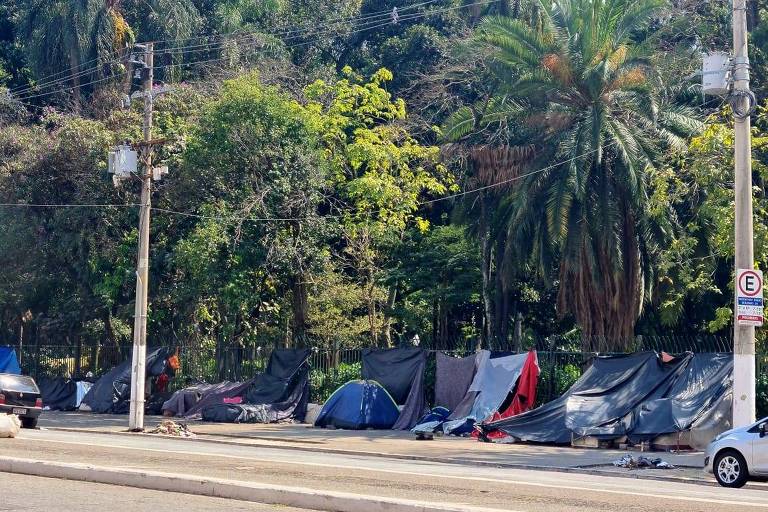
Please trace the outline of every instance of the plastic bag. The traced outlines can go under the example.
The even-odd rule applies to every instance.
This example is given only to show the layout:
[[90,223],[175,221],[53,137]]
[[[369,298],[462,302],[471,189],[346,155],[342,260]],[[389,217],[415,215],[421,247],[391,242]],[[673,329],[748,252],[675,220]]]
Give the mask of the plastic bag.
[[0,414],[0,438],[14,438],[19,432],[21,428],[21,423],[19,419],[16,415]]

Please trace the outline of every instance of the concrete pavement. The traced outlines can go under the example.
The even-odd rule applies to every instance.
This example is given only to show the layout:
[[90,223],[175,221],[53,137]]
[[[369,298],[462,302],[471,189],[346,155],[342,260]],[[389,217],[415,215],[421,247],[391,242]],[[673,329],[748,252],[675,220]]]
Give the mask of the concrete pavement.
[[229,512],[306,512],[308,510],[224,499],[130,488],[87,482],[80,482],[5,473],[0,475],[2,487],[0,503],[0,512],[51,512],[55,511],[108,512],[116,509],[116,503],[130,504],[130,512],[207,512],[225,510]]
[[659,482],[571,473],[560,473],[400,459],[377,456],[330,454],[319,451],[200,442],[168,438],[52,431],[23,431],[20,438],[2,444],[2,455],[65,462],[77,462],[102,466],[236,480],[244,483],[257,482],[273,485],[299,486],[319,491],[352,493],[373,496],[486,507],[507,510],[562,512],[602,510],[664,511],[709,511],[715,507],[721,512],[768,509],[767,493],[757,487],[735,490],[669,482]]
[[[433,441],[416,441],[410,432],[390,431],[351,431],[318,429],[302,424],[232,424],[187,422],[191,430],[198,434],[198,440],[221,442],[242,445],[317,451],[330,455],[339,454],[375,455],[412,460],[498,466],[550,468],[609,468],[611,462],[628,453],[620,450],[603,450],[521,444],[505,445],[482,443],[470,438],[438,437]],[[127,429],[127,416],[47,412],[40,418],[41,427],[105,433],[113,433]],[[698,468],[703,467],[703,454],[699,452],[657,453],[653,454],[679,467]],[[153,426],[163,418],[147,417],[148,426]]]

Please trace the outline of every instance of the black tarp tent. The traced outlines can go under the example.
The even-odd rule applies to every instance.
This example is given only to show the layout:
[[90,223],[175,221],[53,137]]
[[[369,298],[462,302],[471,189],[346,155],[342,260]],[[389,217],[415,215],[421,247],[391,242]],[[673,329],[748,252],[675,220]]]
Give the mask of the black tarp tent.
[[73,411],[78,407],[77,398],[77,383],[73,380],[62,377],[51,378],[43,376],[38,378],[36,381],[40,390],[44,406],[47,410],[58,411]]
[[198,403],[210,396],[224,396],[233,389],[239,388],[244,384],[241,382],[235,382],[226,381],[214,384],[201,383],[178,390],[162,405],[163,413],[168,416],[184,416],[194,409]]
[[[310,349],[296,349],[294,350],[276,350],[272,352],[265,372],[242,384],[217,395],[208,396],[187,413],[187,417],[199,416],[206,421],[246,423],[266,423],[294,419],[301,422],[305,417],[309,398],[309,367],[308,360],[311,354]],[[237,404],[231,399],[241,398]]]
[[[653,351],[623,356],[596,357],[580,379],[561,397],[538,408],[516,416],[483,425],[483,432],[499,431],[523,441],[563,444],[571,442],[573,436],[592,436],[608,439],[615,439],[626,435],[632,438],[633,432],[645,438],[653,438],[673,428],[677,431],[689,428],[693,419],[705,413],[729,388],[732,366],[726,354],[686,354],[666,362]],[[656,414],[649,414],[652,408]]]
[[425,350],[414,347],[406,347],[391,349],[364,349],[362,355],[362,376],[364,380],[374,380],[383,386],[398,405],[402,407],[399,418],[392,428],[396,430],[408,430],[415,426],[420,417],[424,414],[426,407],[424,385],[424,373],[426,365],[427,354]]
[[[88,410],[97,413],[104,413],[123,414],[128,412],[129,406],[131,382],[131,361],[127,360],[114,368],[98,380],[91,388],[82,400],[82,405],[87,406]],[[162,347],[154,350],[146,355],[146,377],[156,377],[166,371],[168,358],[173,354],[172,349]]]

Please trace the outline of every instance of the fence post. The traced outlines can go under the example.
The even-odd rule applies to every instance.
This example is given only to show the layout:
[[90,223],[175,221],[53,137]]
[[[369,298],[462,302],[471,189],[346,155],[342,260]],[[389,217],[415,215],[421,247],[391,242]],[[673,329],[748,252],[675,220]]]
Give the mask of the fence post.
[[39,374],[40,352],[40,346],[39,337],[40,336],[36,337],[35,357],[34,372],[34,379],[37,380],[39,379]]
[[74,366],[74,371],[71,377],[80,376],[81,374],[82,350],[82,334],[78,334],[77,339],[76,350],[76,354]]

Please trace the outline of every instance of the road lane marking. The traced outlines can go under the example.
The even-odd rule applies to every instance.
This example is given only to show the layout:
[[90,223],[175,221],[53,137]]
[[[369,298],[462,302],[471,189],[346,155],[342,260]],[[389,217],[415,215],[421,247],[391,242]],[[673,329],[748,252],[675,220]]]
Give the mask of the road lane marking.
[[[444,473],[434,473],[423,471],[418,472],[394,469],[342,465],[314,462],[287,461],[273,457],[268,459],[260,459],[264,462],[273,462],[284,464],[346,470],[354,469],[374,472],[408,476],[431,477],[443,480],[447,478],[460,480],[512,484],[524,486],[614,494],[692,502],[755,507],[760,508],[768,508],[768,503],[757,503],[709,497],[703,497],[671,495],[616,489],[606,489],[603,483],[589,483],[583,482],[581,486],[570,486],[559,483],[532,482],[528,480],[523,480],[452,475]],[[167,454],[172,453],[181,455],[202,456],[211,456],[229,459],[259,461],[251,456],[242,456],[204,451],[193,451],[165,448],[161,449],[112,443],[110,444],[49,439],[42,439],[23,435],[17,438],[33,441],[94,447],[123,449]],[[706,496],[705,492],[691,489],[691,493]],[[675,490],[670,489],[670,493],[680,491],[679,486],[691,484],[677,484]],[[403,464],[398,460],[393,458],[394,464]],[[551,477],[544,472],[537,471],[537,473]],[[361,461],[372,462],[360,456]],[[522,469],[512,469],[509,471],[525,471]],[[617,482],[611,487],[617,487],[621,485]],[[558,475],[574,474],[578,473],[561,473]],[[273,448],[274,451],[280,451],[280,448]],[[600,488],[591,487],[599,484]],[[607,476],[605,478],[620,478]]]

